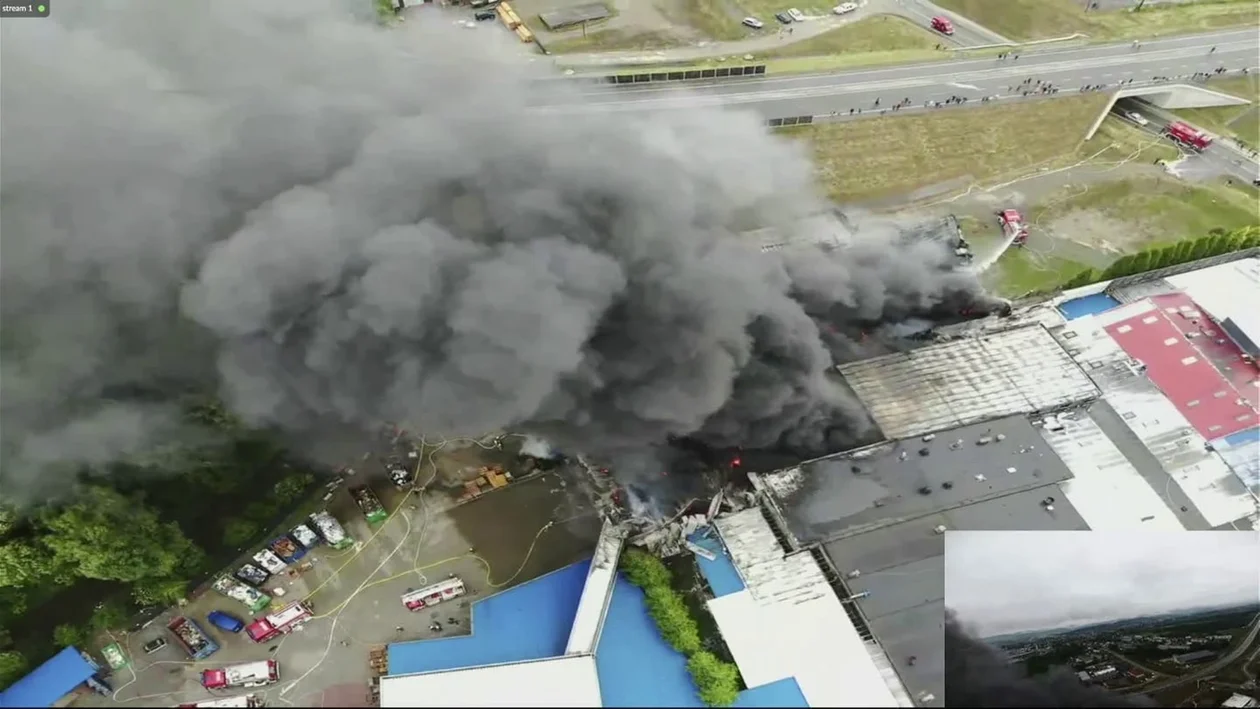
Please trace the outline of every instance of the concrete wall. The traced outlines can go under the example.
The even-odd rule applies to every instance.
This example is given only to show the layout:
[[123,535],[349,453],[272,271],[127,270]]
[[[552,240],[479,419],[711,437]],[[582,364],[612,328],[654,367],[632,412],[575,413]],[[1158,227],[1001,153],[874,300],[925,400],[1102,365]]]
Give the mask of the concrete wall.
[[1092,138],[1116,102],[1123,98],[1138,97],[1155,106],[1166,109],[1173,109],[1241,105],[1249,104],[1248,100],[1202,87],[1185,84],[1169,84],[1158,86],[1138,87],[1118,90],[1113,95],[1085,136],[1085,141]]

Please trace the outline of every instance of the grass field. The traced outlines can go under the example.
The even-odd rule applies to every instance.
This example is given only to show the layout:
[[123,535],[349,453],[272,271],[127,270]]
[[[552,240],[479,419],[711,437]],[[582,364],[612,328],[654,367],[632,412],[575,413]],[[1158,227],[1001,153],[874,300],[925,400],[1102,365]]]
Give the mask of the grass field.
[[936,112],[783,129],[783,135],[810,141],[824,188],[834,200],[852,203],[903,194],[931,185],[959,180],[982,181],[1076,156],[1084,132],[1108,101],[1100,94],[983,108],[941,110]]
[[829,55],[916,51],[922,51],[927,56],[939,56],[940,52],[936,50],[939,40],[935,35],[903,18],[890,15],[878,15],[863,19],[771,52],[765,55],[776,57],[805,57]]
[[655,4],[658,11],[672,22],[693,28],[706,36],[716,40],[736,40],[745,39],[750,36],[749,29],[741,25],[738,18],[733,16],[724,0],[666,0]]
[[1256,210],[1256,191],[1248,186],[1233,186],[1219,183],[1191,184],[1166,176],[1123,179],[1090,185],[1088,189],[1070,187],[1028,211],[1030,222],[1054,229],[1056,224],[1068,226],[1074,240],[1099,240],[1099,245],[1121,253],[1206,235],[1213,227],[1228,230],[1260,223],[1260,216]]
[[1260,77],[1249,75],[1214,82],[1209,86],[1213,90],[1249,99],[1252,103],[1248,105],[1176,110],[1177,114],[1191,123],[1218,135],[1235,136],[1254,148],[1260,145]]
[[545,42],[546,49],[553,54],[613,51],[647,51],[672,48],[685,45],[677,37],[667,32],[634,32],[616,29],[588,28],[585,35],[578,29],[566,31],[562,39],[553,39]]
[[1102,40],[1160,36],[1227,27],[1260,24],[1260,15],[1255,0],[1200,0],[1192,4],[1147,5],[1140,12],[1118,11],[1085,11],[1086,4],[1081,0],[937,0],[936,4],[969,18],[1013,40],[1032,40],[1053,38],[1079,33],[1088,34],[1091,40]]

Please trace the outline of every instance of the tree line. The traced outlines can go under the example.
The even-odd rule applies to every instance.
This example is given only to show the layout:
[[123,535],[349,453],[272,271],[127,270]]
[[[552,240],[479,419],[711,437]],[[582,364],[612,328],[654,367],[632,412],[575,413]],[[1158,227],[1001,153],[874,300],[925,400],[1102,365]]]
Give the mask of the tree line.
[[1069,289],[1191,262],[1201,259],[1260,246],[1260,226],[1249,226],[1227,232],[1222,229],[1212,229],[1207,236],[1191,240],[1184,240],[1168,246],[1151,248],[1121,257],[1104,269],[1085,269],[1063,284],[1062,289]]
[[86,644],[99,633],[124,626],[141,608],[168,606],[185,597],[191,588],[232,560],[241,546],[255,540],[306,494],[316,480],[312,471],[286,457],[282,448],[265,433],[243,429],[214,402],[203,402],[187,407],[189,419],[219,434],[213,441],[174,447],[146,459],[79,471],[77,482],[64,498],[21,510],[0,497],[0,690],[8,686],[65,646]]

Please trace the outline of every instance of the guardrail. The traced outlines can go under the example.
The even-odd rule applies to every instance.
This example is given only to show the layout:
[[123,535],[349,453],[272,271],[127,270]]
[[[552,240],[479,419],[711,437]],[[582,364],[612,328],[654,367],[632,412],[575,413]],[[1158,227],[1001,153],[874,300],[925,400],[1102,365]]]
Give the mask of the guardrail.
[[664,82],[752,76],[766,74],[766,65],[762,64],[705,69],[657,71],[608,75],[604,78],[607,83],[618,84]]
[[814,121],[814,116],[813,115],[801,116],[769,119],[766,124],[770,127],[777,127],[812,124]]

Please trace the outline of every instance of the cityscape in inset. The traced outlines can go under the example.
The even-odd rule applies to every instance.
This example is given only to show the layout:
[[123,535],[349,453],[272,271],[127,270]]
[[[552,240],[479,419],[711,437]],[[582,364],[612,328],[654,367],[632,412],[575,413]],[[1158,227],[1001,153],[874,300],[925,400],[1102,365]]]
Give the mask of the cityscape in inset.
[[946,605],[971,633],[999,651],[1025,678],[1062,681],[1069,673],[1081,685],[1124,695],[1144,695],[1160,706],[1258,706],[1257,676],[1260,670],[1260,537],[1251,532],[1155,533],[953,532],[946,539]]

